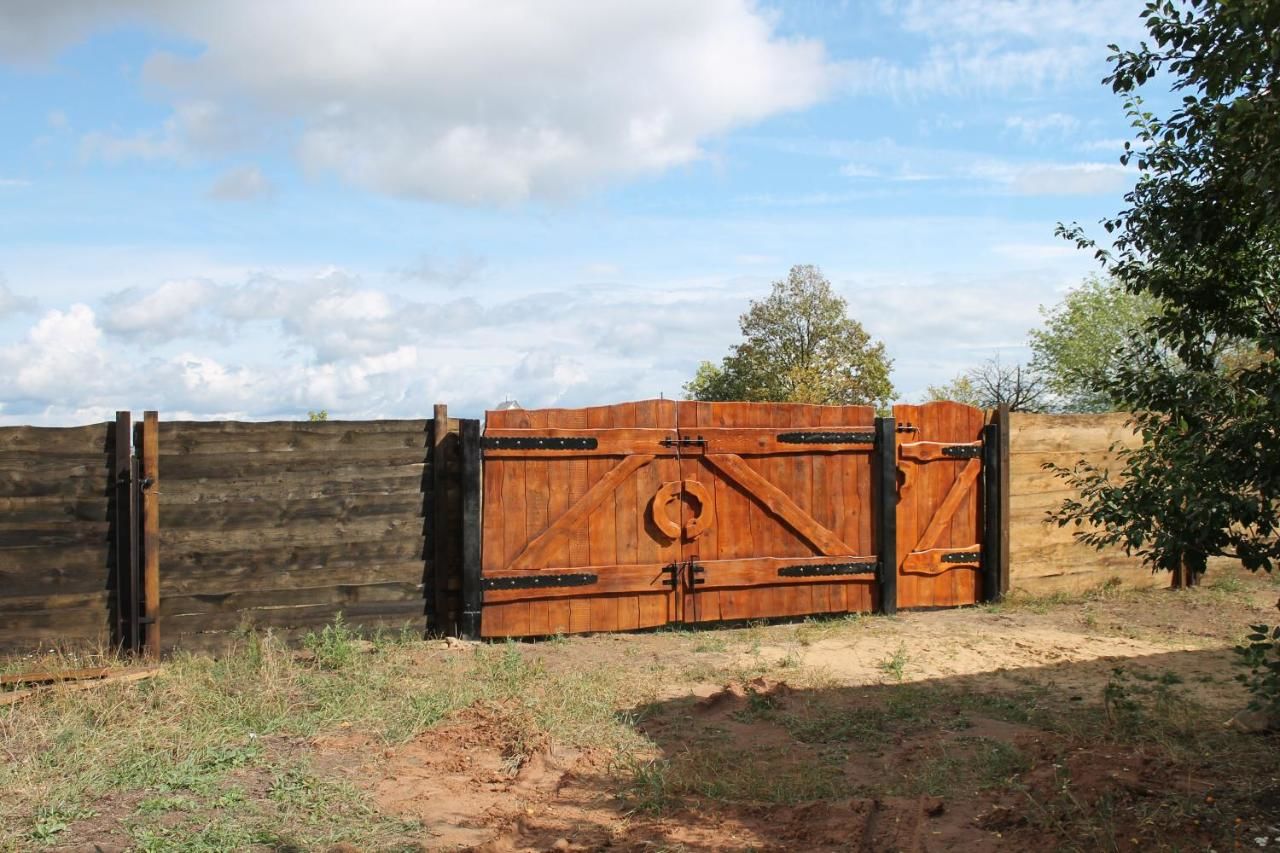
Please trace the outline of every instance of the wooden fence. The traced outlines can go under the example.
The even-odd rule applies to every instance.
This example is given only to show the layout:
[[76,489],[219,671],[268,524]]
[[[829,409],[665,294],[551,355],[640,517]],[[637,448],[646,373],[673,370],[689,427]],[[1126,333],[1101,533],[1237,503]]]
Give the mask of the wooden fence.
[[[43,645],[119,644],[130,647],[217,649],[241,626],[270,627],[289,638],[342,617],[359,626],[457,632],[462,615],[461,559],[462,504],[459,432],[468,422],[448,417],[442,405],[433,419],[353,422],[160,422],[155,432],[154,459],[145,458],[146,421],[134,434],[126,412],[114,423],[67,429],[0,427],[0,651],[28,651]],[[163,558],[163,579],[148,578],[147,569]]]
[[[450,418],[441,405],[428,420],[254,423],[122,421],[69,428],[0,427],[0,652],[27,652],[44,645],[106,644],[216,650],[241,626],[266,626],[292,638],[341,615],[352,625],[477,635],[484,600],[481,539],[501,527],[511,558],[609,469],[603,457],[525,466],[519,525],[482,510],[481,483],[501,482],[496,457],[482,473],[480,422]],[[945,535],[928,551],[957,550],[955,582],[943,588],[916,540],[929,539],[925,515],[870,518],[872,487],[887,494],[894,477],[871,484],[870,455],[853,452],[845,469],[800,453],[773,460],[752,450],[726,474],[696,441],[740,428],[754,432],[875,431],[870,412],[808,409],[767,414],[691,407],[689,423],[671,433],[689,452],[653,466],[652,492],[668,480],[707,482],[726,526],[743,523],[755,533],[811,520],[849,546],[818,540],[812,555],[784,536],[773,551],[739,552],[719,530],[677,550],[691,584],[712,560],[764,559],[776,574],[778,560],[859,565],[882,559],[886,537],[896,542],[895,562],[924,566],[880,579],[901,606],[938,606],[992,598],[1009,589],[1033,593],[1077,591],[1117,578],[1129,586],[1168,582],[1119,552],[1098,552],[1074,542],[1070,531],[1044,524],[1044,511],[1071,493],[1040,467],[1044,461],[1108,460],[1113,441],[1132,441],[1121,416],[1010,415],[1000,445],[977,440],[980,422],[930,440],[973,444],[1000,455],[1002,472],[955,505],[970,527],[989,503],[1005,521],[981,546],[1007,555],[1007,569],[979,576],[974,568],[975,529]],[[814,578],[801,604],[791,591],[761,592],[777,615],[833,609],[819,604],[841,598],[843,609],[887,608],[857,574],[849,579]],[[743,593],[713,584],[681,600],[663,598],[664,612],[693,613],[694,619],[733,618]],[[582,528],[546,551],[569,567],[592,566],[597,509],[585,514]],[[966,467],[964,460],[928,466],[930,500],[943,501],[950,482]],[[778,504],[767,483],[803,472],[792,506]],[[541,415],[495,415],[491,428],[538,429]],[[635,482],[634,525],[649,524],[650,498]],[[898,406],[899,427],[921,420],[921,407]],[[928,460],[907,458],[930,450],[922,445],[898,459],[898,470]],[[926,437],[898,432],[895,452]],[[616,515],[632,488],[607,499]],[[582,428],[596,425],[591,414],[617,406],[583,411]],[[490,510],[516,499],[494,491]],[[615,602],[618,629],[631,626]],[[499,626],[485,633],[527,633]],[[651,429],[635,416],[632,430]]]

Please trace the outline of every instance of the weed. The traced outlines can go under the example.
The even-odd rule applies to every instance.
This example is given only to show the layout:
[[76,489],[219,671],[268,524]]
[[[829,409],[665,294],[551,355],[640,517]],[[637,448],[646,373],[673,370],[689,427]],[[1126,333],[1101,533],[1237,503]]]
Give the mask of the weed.
[[342,614],[338,612],[333,623],[325,626],[319,634],[311,632],[304,637],[303,646],[312,652],[316,666],[324,669],[337,670],[346,668],[351,662],[356,653],[355,641],[359,636],[343,620]]
[[663,759],[650,759],[644,760],[628,755],[623,760],[619,769],[626,775],[620,797],[630,813],[660,813],[671,809],[677,801],[670,784],[671,762]]
[[63,804],[41,806],[37,811],[34,825],[29,834],[30,840],[43,843],[51,841],[68,829],[77,821],[94,816],[96,812],[73,805]]
[[908,663],[908,655],[905,643],[900,643],[892,655],[879,662],[877,666],[882,672],[896,682],[900,683],[904,680],[906,667]]

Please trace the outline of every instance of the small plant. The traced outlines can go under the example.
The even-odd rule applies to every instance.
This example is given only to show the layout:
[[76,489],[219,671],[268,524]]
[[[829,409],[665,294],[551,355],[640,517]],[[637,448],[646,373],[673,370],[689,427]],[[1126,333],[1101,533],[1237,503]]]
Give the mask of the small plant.
[[626,804],[630,813],[657,813],[670,809],[676,800],[671,779],[671,762],[664,759],[641,760],[633,756],[628,756],[623,760],[621,769],[628,778],[621,798]]
[[311,422],[323,422],[328,420],[328,411],[323,409],[316,411],[308,411],[308,420]]
[[904,680],[906,667],[908,662],[908,655],[905,643],[901,643],[891,656],[884,659],[877,664],[880,670],[895,681],[900,683]]
[[75,821],[94,816],[96,812],[78,807],[62,805],[40,807],[36,814],[36,822],[30,833],[31,840],[39,842],[48,842],[69,828]]
[[304,637],[303,644],[313,655],[314,662],[319,668],[335,670],[344,668],[350,663],[356,652],[354,642],[357,638],[356,634],[343,620],[342,614],[338,612],[332,624],[325,626],[319,634],[311,632]]
[[1252,697],[1248,707],[1252,710],[1268,712],[1273,715],[1280,714],[1280,626],[1254,625],[1246,638],[1248,644],[1236,647],[1235,652],[1239,657],[1237,664],[1247,669],[1246,673],[1237,674],[1236,680],[1245,685]]

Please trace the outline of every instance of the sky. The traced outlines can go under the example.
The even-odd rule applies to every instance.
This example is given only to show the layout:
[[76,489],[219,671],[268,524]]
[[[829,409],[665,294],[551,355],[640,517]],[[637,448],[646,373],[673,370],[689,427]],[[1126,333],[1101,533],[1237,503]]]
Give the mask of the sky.
[[323,408],[332,418],[427,417],[437,401],[468,417],[513,397],[528,409],[677,396],[701,360],[719,360],[739,337],[738,316],[794,264],[818,264],[864,327],[887,346],[899,399],[908,402],[983,359],[1024,360],[1027,330],[1097,263],[1053,234],[1056,222],[1095,223],[1119,211],[1136,176],[1118,160],[1130,130],[1121,101],[1104,86],[1109,42],[1133,46],[1142,36],[1140,0],[788,0],[566,0],[459,2],[436,0],[221,0],[217,4],[159,0],[5,0],[0,18],[0,424],[66,425],[104,420],[118,409],[159,409],[165,419],[292,419]]

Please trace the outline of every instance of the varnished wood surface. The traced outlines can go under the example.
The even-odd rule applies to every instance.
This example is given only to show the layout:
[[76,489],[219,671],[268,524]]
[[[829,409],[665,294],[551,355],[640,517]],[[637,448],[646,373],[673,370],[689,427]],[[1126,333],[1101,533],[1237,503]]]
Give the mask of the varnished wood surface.
[[[706,621],[868,610],[874,601],[871,576],[779,578],[779,563],[848,562],[875,553],[871,527],[870,443],[807,443],[779,441],[779,436],[794,432],[868,433],[875,422],[872,408],[653,400],[583,409],[509,410],[487,413],[485,437],[568,437],[597,439],[591,451],[485,449],[482,577],[510,577],[528,573],[594,570],[600,580],[589,587],[485,591],[482,626],[484,636],[534,636],[567,632],[628,630],[680,621]],[[666,587],[667,566],[689,560],[704,567],[703,585]],[[715,511],[699,515],[699,501],[688,494],[673,498],[666,483],[698,482]],[[662,501],[666,523],[655,522],[652,501]],[[564,518],[589,495],[584,511]],[[639,456],[644,464],[618,467]]]
[[892,409],[899,428],[899,494],[897,524],[898,548],[897,604],[900,608],[954,606],[976,603],[981,587],[978,566],[974,563],[943,563],[942,554],[958,551],[977,551],[982,538],[981,490],[979,486],[981,460],[947,457],[941,451],[946,445],[979,446],[986,413],[979,409],[950,401],[913,405],[897,405]]

